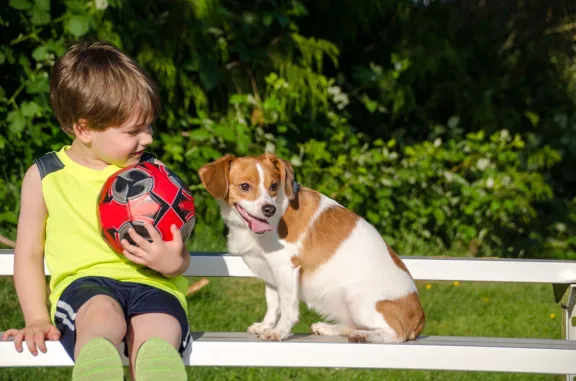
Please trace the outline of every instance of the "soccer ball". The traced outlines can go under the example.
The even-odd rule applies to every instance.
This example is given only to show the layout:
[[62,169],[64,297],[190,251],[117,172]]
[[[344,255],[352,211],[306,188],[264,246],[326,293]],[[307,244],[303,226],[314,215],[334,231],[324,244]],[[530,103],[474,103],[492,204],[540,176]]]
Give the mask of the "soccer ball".
[[171,241],[173,237],[170,228],[173,223],[181,231],[184,242],[188,239],[195,225],[195,206],[193,197],[190,190],[176,174],[165,166],[154,164],[150,162],[142,162],[135,165],[124,168],[110,176],[102,187],[98,199],[98,216],[102,237],[116,253],[121,254],[124,250],[120,240],[125,239],[133,245],[136,245],[128,233],[130,227],[134,228],[136,232],[144,238],[151,241],[150,235],[144,226],[144,222],[148,222],[157,230],[164,241]]

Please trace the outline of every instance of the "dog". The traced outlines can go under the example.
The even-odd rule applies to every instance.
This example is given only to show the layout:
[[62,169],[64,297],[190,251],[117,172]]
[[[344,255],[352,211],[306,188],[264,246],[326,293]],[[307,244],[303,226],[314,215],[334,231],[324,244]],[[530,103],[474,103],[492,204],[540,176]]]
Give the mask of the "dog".
[[268,153],[260,156],[236,157],[228,154],[200,168],[198,173],[204,187],[218,202],[221,215],[228,228],[227,244],[230,254],[241,256],[251,271],[265,283],[266,312],[263,320],[248,327],[247,331],[264,340],[280,341],[288,338],[299,317],[299,301],[303,300],[306,304],[330,322],[319,322],[311,325],[311,330],[315,335],[346,336],[349,342],[397,343],[415,339],[425,327],[425,315],[414,281],[405,265],[371,224],[327,196],[296,183],[291,163]]

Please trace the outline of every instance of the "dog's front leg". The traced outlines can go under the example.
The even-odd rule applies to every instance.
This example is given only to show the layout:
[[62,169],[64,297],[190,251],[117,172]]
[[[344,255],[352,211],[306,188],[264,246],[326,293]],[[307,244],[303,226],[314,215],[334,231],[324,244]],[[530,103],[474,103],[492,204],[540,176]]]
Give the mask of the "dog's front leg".
[[279,306],[279,296],[276,288],[272,286],[268,283],[265,283],[265,293],[267,309],[266,313],[262,321],[253,323],[247,330],[250,333],[254,334],[261,335],[264,330],[274,327],[277,323],[278,317],[280,311]]
[[286,258],[277,258],[273,257],[268,260],[275,261],[270,263],[270,267],[276,280],[277,290],[279,298],[280,317],[275,327],[264,329],[259,337],[264,340],[269,340],[278,341],[286,339],[291,333],[293,326],[298,322],[299,312],[298,282],[299,276],[299,268],[294,268],[291,262],[284,259]]

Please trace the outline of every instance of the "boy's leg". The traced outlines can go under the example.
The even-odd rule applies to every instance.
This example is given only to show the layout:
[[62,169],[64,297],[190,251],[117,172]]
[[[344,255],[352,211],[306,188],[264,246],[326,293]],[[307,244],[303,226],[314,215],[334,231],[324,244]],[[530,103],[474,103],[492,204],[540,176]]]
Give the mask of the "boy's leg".
[[84,345],[94,338],[104,338],[108,340],[119,350],[121,342],[126,334],[127,326],[123,311],[118,302],[111,297],[106,295],[95,295],[82,305],[78,311],[75,318],[76,334],[76,341],[74,351],[75,359]]
[[56,326],[62,334],[59,340],[72,360],[75,360],[81,349],[90,339],[97,337],[105,338],[118,348],[126,333],[127,329],[126,317],[121,307],[122,299],[115,291],[115,284],[109,284],[110,280],[98,277],[85,277],[77,280],[70,284],[62,294],[57,303],[54,319]]
[[130,296],[127,303],[128,329],[126,340],[126,355],[130,357],[131,372],[136,375],[136,380],[154,380],[173,381],[186,380],[186,371],[182,359],[182,355],[191,341],[186,311],[177,298],[169,293],[151,286],[139,284],[130,284]]
[[126,333],[126,321],[122,309],[116,300],[106,295],[96,295],[91,298],[80,307],[75,319],[76,333],[76,341],[74,349],[75,361],[72,377],[72,381],[122,381],[124,377],[124,370],[119,352],[119,348]]
[[60,340],[66,351],[75,363],[72,375],[72,381],[119,381],[123,380],[124,369],[122,365],[122,361],[118,350],[127,330],[126,318],[120,303],[122,298],[117,295],[113,286],[109,284],[108,280],[96,277],[86,277],[75,281],[68,286],[59,299],[56,306],[55,321],[57,327],[62,333]]
[[182,341],[182,329],[179,321],[173,316],[163,313],[146,313],[137,315],[131,318],[126,339],[130,361],[130,370],[133,380],[137,380],[135,376],[135,365],[138,352],[142,344],[151,338],[159,338],[164,340],[171,345],[176,351],[181,347]]

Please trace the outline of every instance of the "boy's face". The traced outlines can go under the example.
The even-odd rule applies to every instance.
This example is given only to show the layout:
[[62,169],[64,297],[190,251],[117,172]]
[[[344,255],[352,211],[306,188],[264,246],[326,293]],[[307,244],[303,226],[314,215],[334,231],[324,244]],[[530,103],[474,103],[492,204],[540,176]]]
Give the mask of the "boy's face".
[[139,119],[139,114],[136,109],[122,125],[118,126],[112,126],[102,131],[91,131],[91,148],[97,158],[109,164],[113,164],[122,167],[128,166],[139,162],[140,158],[147,146],[151,144],[153,140],[152,135],[152,129],[149,122],[142,123]]

